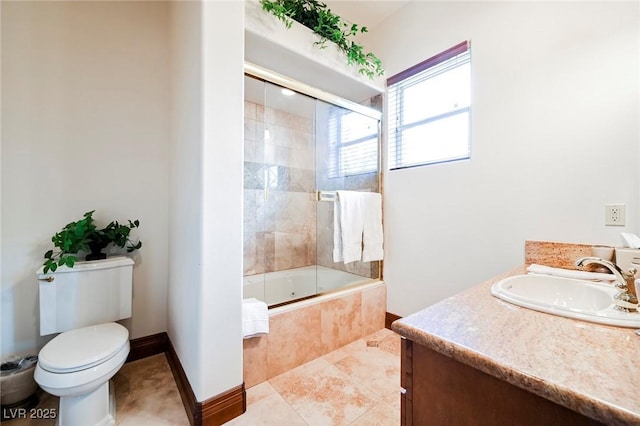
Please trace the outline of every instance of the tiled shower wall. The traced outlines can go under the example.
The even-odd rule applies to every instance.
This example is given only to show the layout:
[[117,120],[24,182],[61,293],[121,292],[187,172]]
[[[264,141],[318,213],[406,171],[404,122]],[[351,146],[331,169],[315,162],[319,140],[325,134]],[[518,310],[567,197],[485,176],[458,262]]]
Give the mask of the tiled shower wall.
[[316,212],[315,189],[314,126],[313,119],[292,114],[245,101],[245,116],[244,211],[244,275],[277,271],[316,264]]
[[[318,183],[318,190],[336,190],[341,189],[380,192],[378,173],[371,173],[333,179],[328,176],[329,163],[329,137],[326,123],[314,123],[314,117],[304,117],[251,102],[245,100],[245,114],[244,213],[244,275],[278,271],[316,264],[372,278],[379,278],[379,262],[354,262],[347,264],[333,262],[333,202],[316,202],[316,178]],[[333,107],[323,102],[318,102],[319,116]]]

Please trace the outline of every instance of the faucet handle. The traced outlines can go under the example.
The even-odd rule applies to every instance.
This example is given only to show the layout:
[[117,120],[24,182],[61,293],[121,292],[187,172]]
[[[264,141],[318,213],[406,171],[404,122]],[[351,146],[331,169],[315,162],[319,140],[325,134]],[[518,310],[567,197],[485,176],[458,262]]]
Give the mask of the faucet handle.
[[617,279],[614,283],[614,286],[618,289],[622,291],[628,291],[629,288],[626,282],[622,282],[618,280]]
[[637,269],[632,267],[630,267],[628,271],[622,275],[624,276],[627,287],[627,291],[631,294],[637,299],[637,286],[635,285]]
[[621,269],[621,274],[625,281],[617,280],[613,283],[615,287],[623,292],[628,292],[633,284],[633,280],[637,271],[635,268],[629,268],[628,272],[622,271]]
[[631,285],[633,287],[633,282],[635,278],[635,275],[637,271],[636,268],[631,267],[627,272],[621,271],[623,277],[625,281],[616,280],[615,287],[619,289],[624,291],[628,291]]

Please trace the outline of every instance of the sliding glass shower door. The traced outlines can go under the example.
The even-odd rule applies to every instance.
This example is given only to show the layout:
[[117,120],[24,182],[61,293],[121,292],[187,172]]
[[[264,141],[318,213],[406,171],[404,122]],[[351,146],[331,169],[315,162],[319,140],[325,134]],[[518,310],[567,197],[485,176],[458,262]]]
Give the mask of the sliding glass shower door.
[[334,191],[340,189],[378,192],[379,134],[379,121],[358,113],[250,76],[245,76],[244,203],[244,298],[255,297],[272,306],[309,297],[366,278],[379,278],[378,262],[354,262],[346,265],[333,262],[333,202],[318,202],[318,191]]
[[245,82],[245,249],[244,270],[245,276],[255,276],[249,281],[258,289],[262,283],[261,299],[272,305],[310,296],[316,293],[315,273],[316,241],[314,121],[315,109],[315,99],[270,83],[257,80],[247,76]]
[[338,200],[336,191],[341,190],[372,192],[380,192],[379,173],[379,120],[355,111],[323,101],[317,100],[316,109],[316,172],[319,201],[317,205],[317,292],[322,293],[362,281],[363,278],[379,278],[380,274],[379,261],[369,262],[358,261],[346,263],[334,261],[334,242],[339,237],[335,235],[334,217]]

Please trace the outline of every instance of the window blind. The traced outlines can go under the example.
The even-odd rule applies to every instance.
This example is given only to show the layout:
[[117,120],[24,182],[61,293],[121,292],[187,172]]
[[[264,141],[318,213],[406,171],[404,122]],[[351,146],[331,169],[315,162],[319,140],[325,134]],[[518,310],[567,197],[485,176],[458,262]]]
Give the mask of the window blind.
[[329,125],[330,158],[329,177],[341,177],[378,171],[378,120],[363,115],[356,112],[336,107],[330,114]]
[[454,160],[469,157],[470,75],[470,56],[469,43],[465,41],[388,79],[389,145],[389,168],[394,169]]

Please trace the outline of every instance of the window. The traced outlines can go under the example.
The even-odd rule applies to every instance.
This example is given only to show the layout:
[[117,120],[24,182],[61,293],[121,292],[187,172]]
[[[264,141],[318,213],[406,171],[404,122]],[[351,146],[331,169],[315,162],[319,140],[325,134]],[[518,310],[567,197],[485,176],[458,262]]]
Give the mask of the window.
[[329,176],[334,178],[367,173],[376,172],[378,168],[378,120],[366,116],[356,112],[336,107],[331,111],[329,120],[331,152]]
[[389,169],[397,169],[470,158],[470,56],[469,43],[465,41],[392,77],[387,80],[389,99]]

